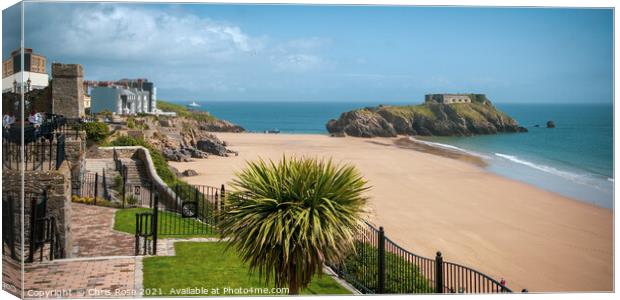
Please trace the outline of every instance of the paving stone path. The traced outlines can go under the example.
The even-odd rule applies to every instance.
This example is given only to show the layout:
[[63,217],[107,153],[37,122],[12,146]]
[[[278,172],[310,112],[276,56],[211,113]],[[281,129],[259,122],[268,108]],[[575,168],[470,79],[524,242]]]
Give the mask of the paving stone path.
[[114,214],[116,209],[91,205],[72,203],[71,207],[72,211],[71,220],[72,220],[71,231],[73,242],[72,257],[90,257],[113,256],[130,256],[134,255],[134,237],[130,234],[119,232],[113,230]]
[[21,297],[21,265],[9,258],[3,256],[2,263],[2,272],[3,290],[4,290],[14,295],[14,296]]
[[26,298],[72,298],[129,297],[140,297],[139,293],[142,286],[142,257],[137,257],[66,259],[27,265],[24,285]]

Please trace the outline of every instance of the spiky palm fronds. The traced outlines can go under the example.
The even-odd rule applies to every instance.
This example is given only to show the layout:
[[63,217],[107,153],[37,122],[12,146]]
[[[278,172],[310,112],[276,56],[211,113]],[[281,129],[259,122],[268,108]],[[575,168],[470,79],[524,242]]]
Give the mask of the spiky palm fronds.
[[340,262],[353,247],[353,239],[356,229],[362,220],[367,199],[363,193],[368,189],[367,182],[352,165],[335,165],[331,160],[327,161],[308,158],[288,158],[284,157],[278,162],[259,160],[255,162],[249,162],[246,168],[238,174],[232,185],[234,191],[226,199],[226,209],[220,225],[223,236],[228,238],[252,271],[257,271],[268,284],[273,278],[277,287],[288,286],[290,293],[295,295],[301,289],[307,287],[313,275],[321,273],[324,262]]

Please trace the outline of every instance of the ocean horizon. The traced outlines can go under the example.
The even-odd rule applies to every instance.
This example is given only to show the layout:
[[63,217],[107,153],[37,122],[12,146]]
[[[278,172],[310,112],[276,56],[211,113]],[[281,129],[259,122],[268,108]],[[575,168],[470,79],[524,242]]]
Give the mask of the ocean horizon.
[[[496,103],[495,106],[517,120],[520,124],[528,129],[529,133],[486,135],[467,137],[416,137],[416,139],[441,147],[445,147],[479,156],[488,163],[487,170],[505,177],[518,180],[558,194],[606,208],[613,208],[613,105],[602,103],[586,104],[516,103]],[[200,109],[208,111],[216,117],[230,121],[243,127],[250,132],[263,132],[269,130],[278,130],[282,133],[299,134],[328,134],[325,125],[328,120],[339,117],[342,112],[367,106],[388,105],[403,105],[408,103],[400,102],[257,102],[244,101],[224,102],[215,101],[211,102],[198,102]],[[552,129],[545,127],[548,120],[554,121],[557,127]],[[176,102],[182,104],[189,104],[189,102]]]

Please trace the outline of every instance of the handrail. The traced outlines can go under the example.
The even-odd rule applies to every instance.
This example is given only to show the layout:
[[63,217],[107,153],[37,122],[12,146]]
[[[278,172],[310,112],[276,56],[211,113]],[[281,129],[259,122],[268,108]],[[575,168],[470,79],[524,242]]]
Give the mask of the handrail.
[[147,173],[158,192],[165,193],[169,198],[174,199],[178,199],[175,193],[161,178],[157,173],[149,151],[148,149],[142,146],[112,146],[110,147],[98,147],[101,149],[112,149],[113,151],[117,150],[130,149],[136,150],[136,154],[141,151],[144,157],[140,159],[142,159],[144,163]]
[[439,251],[435,258],[428,258],[414,253],[405,249],[387,237],[382,227],[378,229],[368,221],[364,221],[360,230],[356,239],[356,248],[361,245],[361,248],[355,250],[343,263],[334,264],[328,261],[328,265],[342,277],[364,293],[427,293],[432,292],[441,293],[445,292],[484,293],[512,293],[511,289],[489,276],[481,272],[459,264],[444,261]]

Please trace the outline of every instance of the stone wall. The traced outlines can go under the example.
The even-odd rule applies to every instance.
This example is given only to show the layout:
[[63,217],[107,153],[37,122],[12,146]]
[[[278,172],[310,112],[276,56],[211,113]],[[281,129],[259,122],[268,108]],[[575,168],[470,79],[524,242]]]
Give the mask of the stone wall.
[[71,118],[78,118],[84,116],[83,89],[83,69],[81,65],[77,64],[66,64],[54,63],[52,66],[52,100],[53,104],[52,107],[53,113],[65,116]]
[[444,104],[463,103],[471,103],[471,100],[469,96],[467,95],[443,95],[443,102]]
[[[47,191],[47,208],[49,215],[55,218],[59,235],[59,241],[62,246],[65,256],[68,257],[71,253],[72,244],[71,237],[71,186],[70,181],[71,175],[69,167],[69,162],[63,162],[58,170],[46,171],[25,171],[24,193],[37,195]],[[20,172],[16,170],[3,170],[2,174],[3,184],[3,193],[12,193],[19,196],[21,184],[20,185],[21,177]],[[16,244],[21,245],[21,225],[20,227],[22,201],[18,197],[14,197],[12,203],[15,214],[15,222]],[[28,248],[30,232],[31,199],[24,199],[24,245]],[[25,254],[27,257],[28,253],[26,250]]]
[[[114,147],[99,147],[97,152],[100,154],[96,155],[101,158],[112,158],[114,148],[121,159],[128,157],[139,159],[143,162],[149,180],[153,183],[154,187],[161,197],[164,197],[168,199],[176,199],[176,201],[182,201],[176,198],[176,194],[174,192],[158,175],[151,157],[149,150],[141,146],[118,146]],[[182,204],[178,203],[179,207]]]
[[132,158],[136,152],[136,147],[98,147],[94,152],[90,152],[89,158],[102,159],[106,158],[111,160],[113,157],[114,148],[116,148],[117,155],[121,158]]
[[72,190],[79,190],[81,182],[79,180],[82,176],[84,171],[84,167],[86,152],[86,135],[84,131],[79,131],[77,138],[74,132],[69,133],[65,141],[65,160],[68,161],[71,172],[72,179],[71,182],[72,186]]
[[425,102],[433,102],[446,104],[461,103],[470,103],[473,101],[472,97],[475,97],[476,94],[426,94],[425,97]]

